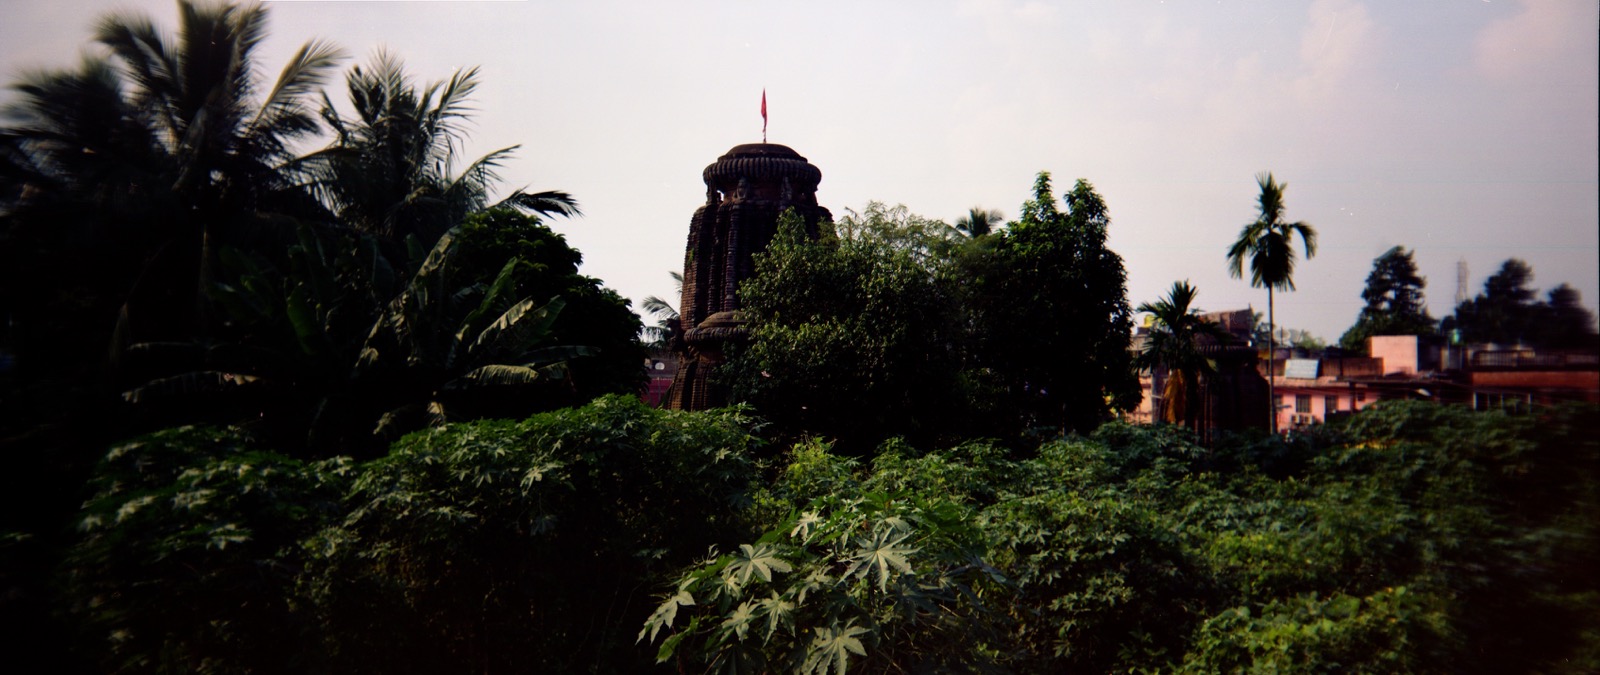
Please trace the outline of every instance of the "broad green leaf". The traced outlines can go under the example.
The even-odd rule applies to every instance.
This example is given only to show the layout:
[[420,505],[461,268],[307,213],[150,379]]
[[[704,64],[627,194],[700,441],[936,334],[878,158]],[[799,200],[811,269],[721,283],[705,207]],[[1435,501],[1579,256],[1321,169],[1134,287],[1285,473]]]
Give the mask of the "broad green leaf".
[[781,573],[791,571],[792,566],[777,556],[775,548],[764,544],[754,548],[748,544],[741,544],[739,553],[733,555],[730,562],[723,572],[724,578],[733,582],[739,586],[745,586],[753,575],[758,575],[765,581],[771,583],[774,571]]
[[860,547],[852,558],[853,562],[845,573],[845,577],[870,574],[874,569],[877,573],[879,590],[885,592],[892,570],[904,574],[911,574],[911,567],[907,556],[921,549],[899,546],[900,543],[909,537],[909,533],[896,536],[893,530],[879,530],[871,540],[858,539],[856,544]]
[[792,537],[799,536],[802,541],[809,541],[814,526],[824,521],[819,514],[813,511],[806,511],[798,520],[788,536]]
[[755,617],[756,606],[747,601],[740,604],[728,618],[723,621],[722,628],[734,631],[738,640],[742,641],[746,637],[750,624]]
[[287,299],[287,314],[301,350],[308,355],[319,355],[327,350],[328,340],[317,310],[310,299],[306,285],[298,285],[290,293]]
[[809,648],[801,672],[808,674],[815,673],[826,674],[831,669],[835,675],[844,675],[848,669],[850,654],[866,656],[865,648],[857,636],[871,633],[867,628],[852,625],[840,629],[836,626],[816,629],[816,636]]
[[792,613],[796,606],[793,602],[783,599],[777,592],[773,592],[769,598],[760,601],[761,609],[766,619],[767,630],[764,640],[769,642],[779,626],[785,624],[792,626],[793,618]]
[[480,363],[494,358],[497,354],[509,352],[512,346],[519,347],[522,352],[545,339],[559,314],[566,304],[558,295],[542,306],[535,307],[531,298],[520,301],[504,312],[493,322],[482,330],[467,350],[467,354]]
[[514,272],[521,260],[513,256],[506,263],[489,286],[477,307],[465,317],[454,337],[458,346],[465,341],[468,334],[477,332],[481,320],[492,313],[502,313],[508,308],[504,306],[508,295],[513,290],[515,283]]
[[686,590],[680,589],[676,594],[666,599],[654,612],[641,630],[636,642],[645,641],[648,632],[648,640],[653,643],[662,627],[670,628],[676,616],[680,606],[694,605],[695,601],[692,594]]
[[547,375],[541,373],[541,369],[526,366],[495,364],[480,367],[446,383],[443,388],[449,390],[466,388],[472,386],[521,385],[545,379]]

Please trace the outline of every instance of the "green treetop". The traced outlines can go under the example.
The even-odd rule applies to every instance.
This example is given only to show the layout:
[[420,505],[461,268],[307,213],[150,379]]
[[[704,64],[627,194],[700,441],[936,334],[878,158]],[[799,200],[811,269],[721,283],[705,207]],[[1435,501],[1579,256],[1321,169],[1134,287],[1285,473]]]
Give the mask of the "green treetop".
[[1369,275],[1362,296],[1366,303],[1355,324],[1340,338],[1340,345],[1347,350],[1362,353],[1366,352],[1366,339],[1375,335],[1428,335],[1434,333],[1436,322],[1427,311],[1423,291],[1427,281],[1418,275],[1413,252],[1396,245],[1374,260],[1373,270]]

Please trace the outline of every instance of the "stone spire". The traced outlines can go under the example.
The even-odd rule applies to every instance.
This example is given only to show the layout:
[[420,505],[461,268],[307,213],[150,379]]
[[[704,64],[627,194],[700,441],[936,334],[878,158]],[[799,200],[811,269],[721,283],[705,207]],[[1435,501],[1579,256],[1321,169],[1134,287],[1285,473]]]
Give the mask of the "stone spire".
[[815,193],[821,178],[820,170],[790,148],[777,144],[764,143],[737,145],[705,169],[702,176],[707,187],[707,202],[693,214],[686,249],[680,315],[683,338],[678,371],[668,398],[668,407],[696,411],[726,404],[726,395],[709,382],[710,371],[723,362],[725,346],[748,337],[737,294],[738,285],[754,274],[753,255],[765,249],[775,233],[778,216],[790,207],[797,211],[814,237],[818,221],[832,218],[828,211],[817,204]]

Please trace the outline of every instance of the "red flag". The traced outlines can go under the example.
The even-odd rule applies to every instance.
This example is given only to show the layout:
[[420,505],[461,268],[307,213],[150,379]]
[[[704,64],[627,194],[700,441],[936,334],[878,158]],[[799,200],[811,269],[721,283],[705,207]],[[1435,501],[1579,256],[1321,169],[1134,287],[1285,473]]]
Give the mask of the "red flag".
[[766,143],[767,131],[767,123],[768,119],[766,95],[765,90],[763,89],[761,105],[761,115],[763,118],[763,143]]

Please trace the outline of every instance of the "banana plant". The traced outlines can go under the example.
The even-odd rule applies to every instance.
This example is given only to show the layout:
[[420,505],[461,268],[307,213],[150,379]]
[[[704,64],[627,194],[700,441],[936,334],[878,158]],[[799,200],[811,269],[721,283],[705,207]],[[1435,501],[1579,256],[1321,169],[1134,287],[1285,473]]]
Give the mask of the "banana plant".
[[286,271],[257,257],[225,247],[218,256],[223,279],[207,288],[209,306],[221,337],[182,342],[143,342],[129,346],[127,356],[154,376],[122,393],[126,403],[146,409],[208,410],[222,423],[253,419],[256,424],[307,429],[313,437],[334,401],[345,394],[349,367],[385,303],[398,291],[397,276],[371,236],[336,241],[307,227],[300,228],[298,242],[286,249]]
[[516,271],[526,262],[514,257],[507,261],[492,281],[451,288],[449,268],[456,241],[454,232],[442,235],[406,286],[390,303],[372,327],[355,363],[354,379],[402,384],[386,391],[408,398],[381,414],[372,432],[386,438],[427,426],[440,426],[452,418],[450,400],[468,398],[464,393],[511,390],[524,385],[570,383],[567,360],[593,353],[589,347],[550,344],[556,319],[566,303],[558,296],[541,303],[530,297],[516,298]]

